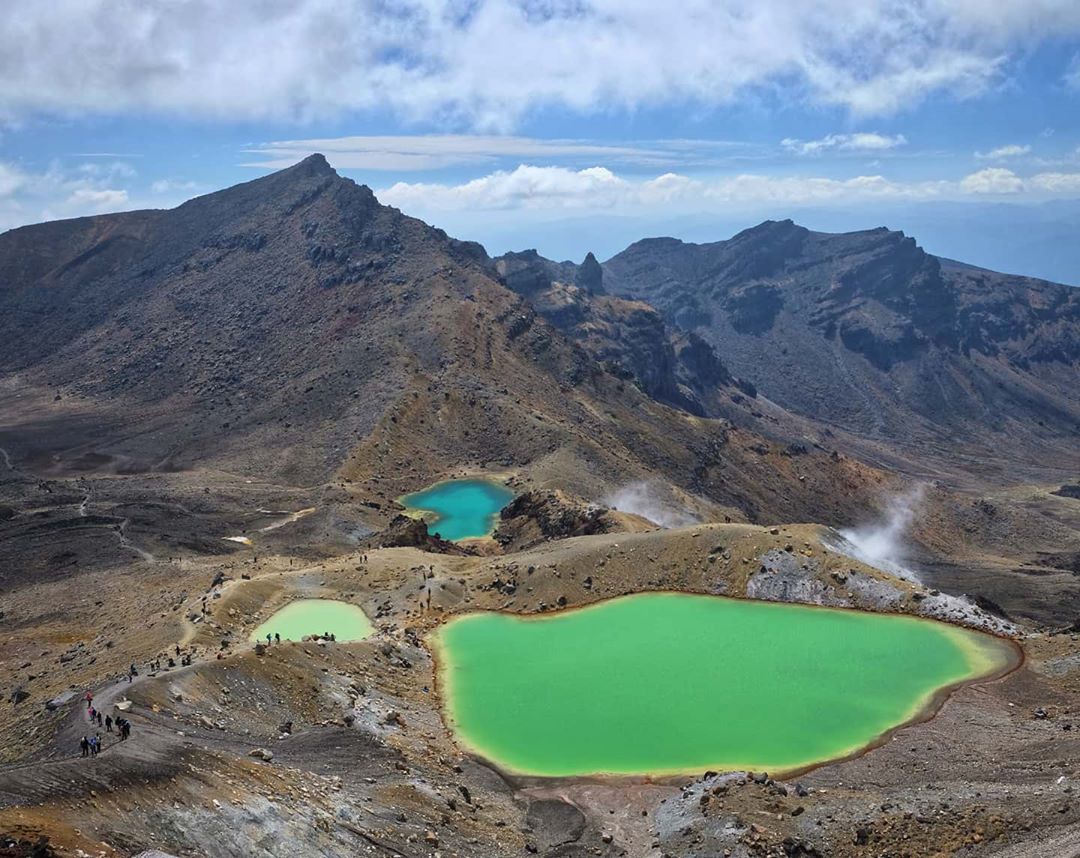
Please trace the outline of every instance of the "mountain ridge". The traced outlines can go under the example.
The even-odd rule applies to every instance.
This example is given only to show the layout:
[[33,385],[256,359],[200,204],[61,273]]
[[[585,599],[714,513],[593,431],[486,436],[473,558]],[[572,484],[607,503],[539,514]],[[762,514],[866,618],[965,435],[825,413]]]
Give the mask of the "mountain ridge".
[[[534,251],[497,256],[379,203],[371,189],[342,177],[317,153],[286,169],[188,201],[173,210],[147,210],[21,227],[0,235],[0,303],[15,323],[0,345],[0,359],[11,373],[49,364],[47,385],[170,412],[165,399],[188,398],[188,442],[205,451],[222,440],[199,431],[215,425],[220,430],[276,419],[287,437],[292,428],[257,405],[288,394],[277,382],[291,374],[290,353],[310,365],[310,387],[327,352],[302,338],[285,347],[279,331],[306,325],[355,372],[369,375],[378,366],[387,382],[368,407],[348,419],[351,437],[370,431],[404,380],[403,365],[433,353],[434,339],[408,335],[399,310],[425,295],[407,284],[422,277],[438,283],[437,316],[451,302],[475,300],[473,278],[492,279],[517,296],[500,295],[498,316],[519,314],[511,326],[530,328],[538,317],[566,337],[561,370],[580,377],[590,360],[659,401],[698,416],[722,417],[790,441],[834,439],[865,459],[897,465],[931,442],[931,454],[946,462],[958,442],[993,451],[1007,434],[1017,461],[1062,464],[1080,424],[1080,405],[1070,385],[1080,350],[1080,289],[998,273],[927,255],[910,236],[881,227],[850,233],[815,233],[788,220],[766,221],[723,241],[696,244],[669,237],[642,238],[602,264],[589,253],[582,264],[548,261]],[[343,370],[330,380],[319,411],[326,427],[331,403],[357,395]],[[357,353],[349,331],[382,330],[398,332]],[[991,467],[999,476],[1011,467],[1002,455]],[[156,462],[172,462],[172,454],[154,450]],[[311,410],[294,397],[288,409]]]
[[767,221],[720,242],[696,244],[667,239],[645,239],[604,262],[605,281],[612,293],[649,302],[677,327],[700,335],[734,373],[750,380],[764,396],[793,412],[868,440],[912,446],[952,435],[990,447],[1002,433],[1019,433],[1026,457],[1035,460],[1053,447],[1060,462],[1080,427],[1080,402],[1070,381],[1080,363],[1080,290],[1060,284],[992,272],[926,254],[912,238],[883,227],[851,233],[816,233],[788,221]]
[[[336,175],[320,157],[277,173],[191,201],[175,210],[93,218],[0,236],[0,311],[38,321],[0,342],[0,360],[15,370],[0,379],[0,401],[10,417],[0,428],[0,443],[19,464],[62,474],[77,470],[163,471],[209,467],[302,485],[334,484],[335,496],[383,501],[458,469],[529,467],[537,480],[554,482],[591,501],[625,480],[657,480],[698,498],[688,502],[756,518],[809,518],[854,506],[854,499],[816,493],[798,480],[784,451],[789,441],[765,439],[751,427],[706,419],[648,394],[649,382],[603,362],[616,349],[626,356],[645,343],[662,357],[685,353],[681,371],[692,365],[698,378],[713,372],[717,396],[732,400],[725,373],[700,344],[669,341],[658,313],[614,296],[590,295],[590,301],[632,310],[628,321],[608,312],[612,330],[563,331],[498,278],[484,250],[378,203],[371,190]],[[806,473],[870,484],[874,476],[815,447],[800,463]],[[67,251],[28,269],[20,261],[43,230],[52,251],[55,232],[67,233]],[[673,366],[656,375],[676,400],[685,394]]]

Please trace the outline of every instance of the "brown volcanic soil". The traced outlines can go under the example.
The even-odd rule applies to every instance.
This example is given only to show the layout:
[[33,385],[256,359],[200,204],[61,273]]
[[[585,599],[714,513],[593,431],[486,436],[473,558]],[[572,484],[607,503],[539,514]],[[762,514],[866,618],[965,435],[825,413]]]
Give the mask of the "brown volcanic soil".
[[[6,665],[30,663],[16,672],[30,694],[3,723],[0,743],[14,763],[0,771],[0,830],[23,836],[45,832],[62,854],[128,855],[152,846],[177,855],[332,855],[525,854],[530,847],[549,855],[756,855],[815,854],[842,856],[964,854],[1042,855],[1041,845],[1080,835],[1080,808],[1073,793],[1080,770],[1080,664],[1076,635],[1025,634],[1026,665],[1002,681],[961,689],[931,721],[902,728],[887,744],[853,760],[824,767],[791,783],[763,783],[739,774],[669,783],[589,782],[515,783],[460,753],[439,717],[432,663],[423,635],[448,614],[474,609],[551,610],[563,598],[570,607],[629,591],[677,589],[888,609],[954,611],[922,588],[899,582],[821,547],[817,526],[766,528],[732,523],[634,534],[615,533],[549,542],[513,555],[469,558],[387,548],[314,563],[262,550],[261,535],[253,536],[254,547],[217,560],[140,562],[130,568],[25,586],[5,600],[6,622],[17,616],[0,653]],[[259,656],[245,640],[255,624],[293,597],[338,597],[362,605],[376,623],[377,635],[357,644],[284,643]],[[132,700],[133,738],[88,761],[72,757],[86,717],[79,698],[43,715],[42,703],[64,690],[89,688],[106,711],[120,698]],[[195,666],[147,673],[145,661],[178,645],[197,656]],[[115,680],[134,659],[144,674],[133,684]],[[269,764],[247,756],[261,746],[274,752]],[[79,641],[85,646],[63,665],[56,659]],[[292,720],[293,735],[280,739],[279,725]],[[989,616],[970,611],[968,621],[993,622]]]

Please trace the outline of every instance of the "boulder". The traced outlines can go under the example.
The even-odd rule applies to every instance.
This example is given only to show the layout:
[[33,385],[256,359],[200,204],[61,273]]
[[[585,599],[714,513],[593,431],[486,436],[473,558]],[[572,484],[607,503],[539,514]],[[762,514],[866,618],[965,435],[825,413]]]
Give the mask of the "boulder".
[[574,804],[558,799],[541,799],[529,802],[525,823],[531,828],[538,845],[545,853],[560,845],[579,840],[586,829],[586,818],[583,812]]
[[51,699],[45,704],[45,708],[49,711],[56,711],[69,703],[77,696],[77,692],[69,690]]
[[274,755],[270,750],[263,748],[257,748],[249,751],[248,756],[259,759],[263,761],[268,762],[273,759]]

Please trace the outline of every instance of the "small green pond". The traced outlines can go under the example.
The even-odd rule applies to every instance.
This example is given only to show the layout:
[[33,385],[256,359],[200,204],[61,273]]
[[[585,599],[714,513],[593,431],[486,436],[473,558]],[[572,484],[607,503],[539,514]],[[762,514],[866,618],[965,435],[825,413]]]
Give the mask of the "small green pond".
[[441,482],[421,491],[402,496],[398,501],[408,509],[423,516],[432,534],[438,534],[444,539],[452,541],[489,536],[494,529],[498,514],[514,497],[514,493],[504,485],[483,479],[461,479]]
[[329,599],[304,599],[294,601],[275,613],[252,632],[251,641],[266,640],[267,634],[280,636],[282,640],[299,641],[305,636],[333,634],[336,640],[340,642],[360,640],[369,636],[373,631],[372,624],[362,609],[356,605]]
[[460,742],[514,774],[541,776],[699,773],[707,769],[789,771],[851,754],[928,709],[950,685],[1000,672],[1016,662],[1016,648],[991,636],[913,617],[669,593],[649,593],[609,600],[583,609],[529,618],[492,612],[466,615],[449,621],[434,634],[444,711]]

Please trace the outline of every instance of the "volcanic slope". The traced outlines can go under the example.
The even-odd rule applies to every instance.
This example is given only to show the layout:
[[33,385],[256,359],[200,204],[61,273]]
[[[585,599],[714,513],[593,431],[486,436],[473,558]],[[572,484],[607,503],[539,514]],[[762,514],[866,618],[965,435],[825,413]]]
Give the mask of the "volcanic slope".
[[818,448],[796,458],[754,434],[659,403],[622,373],[613,373],[541,317],[527,300],[499,282],[482,247],[449,239],[444,233],[378,203],[369,189],[338,176],[318,154],[276,174],[190,201],[176,209],[101,216],[21,228],[0,236],[0,314],[10,322],[0,343],[1,446],[17,466],[53,474],[214,469],[295,486],[334,485],[340,496],[378,505],[457,469],[512,470],[591,499],[629,480],[659,480],[706,508],[753,520],[831,520],[853,510],[882,476]]
[[647,239],[633,244],[603,265],[605,287],[614,294],[649,302],[678,327],[706,339],[733,373],[751,381],[766,398],[856,443],[860,452],[921,473],[932,473],[931,459],[946,473],[977,473],[993,479],[1025,477],[1050,481],[1076,468],[1080,429],[1080,290],[1039,280],[995,273],[928,255],[909,236],[883,228],[844,234],[816,233],[788,221],[766,222],[724,241],[695,245],[668,238]]

